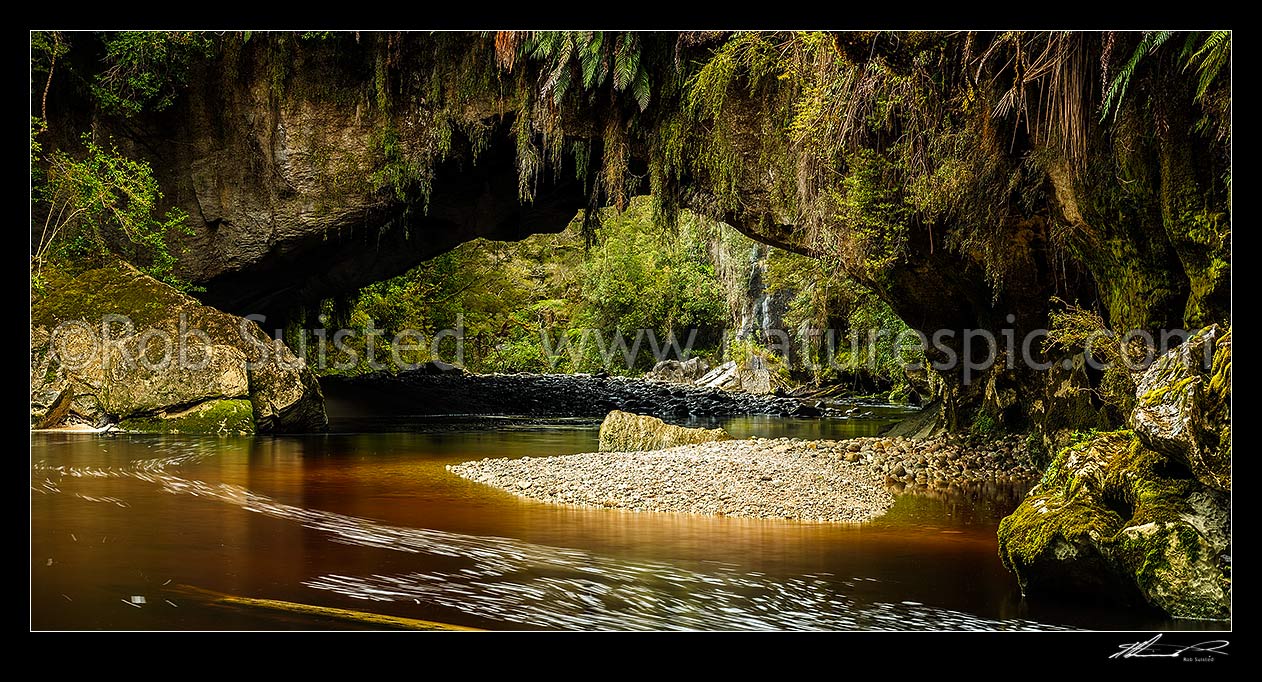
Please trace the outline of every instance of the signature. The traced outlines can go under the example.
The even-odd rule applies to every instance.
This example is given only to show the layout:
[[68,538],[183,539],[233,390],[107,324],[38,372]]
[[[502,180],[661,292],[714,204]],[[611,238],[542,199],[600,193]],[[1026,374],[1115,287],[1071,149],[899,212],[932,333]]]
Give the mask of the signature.
[[1148,658],[1180,658],[1186,654],[1209,654],[1212,659],[1213,654],[1229,655],[1223,650],[1230,643],[1226,640],[1210,640],[1190,645],[1159,644],[1162,635],[1158,634],[1146,641],[1123,644],[1119,646],[1119,650],[1111,655],[1109,659]]

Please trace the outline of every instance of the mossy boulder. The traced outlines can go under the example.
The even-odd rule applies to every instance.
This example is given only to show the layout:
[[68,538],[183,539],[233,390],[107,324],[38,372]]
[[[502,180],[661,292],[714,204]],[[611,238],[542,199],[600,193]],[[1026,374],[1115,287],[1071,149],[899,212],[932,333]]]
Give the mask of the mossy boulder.
[[[32,303],[31,427],[46,428],[72,421],[100,424],[127,422],[132,430],[195,432],[285,432],[323,430],[327,424],[323,398],[313,373],[280,342],[268,337],[254,322],[213,309],[123,263],[118,262],[78,273],[48,272],[46,292]],[[242,404],[249,405],[249,426],[242,424]],[[169,418],[178,423],[162,425]]]
[[1225,619],[1230,617],[1230,540],[1227,496],[1197,480],[1178,460],[1147,448],[1132,431],[1120,431],[1099,435],[1059,451],[1038,484],[1013,514],[1002,520],[998,533],[1000,555],[1004,565],[1015,573],[1025,594],[1070,594],[1126,603],[1146,603],[1177,618]]
[[713,429],[689,428],[667,424],[658,418],[615,410],[607,415],[601,426],[599,434],[599,450],[617,452],[654,450],[689,444],[732,439],[730,435],[721,428]]
[[1231,492],[1230,394],[1231,376],[1231,331],[1212,325],[1197,333],[1176,349],[1161,356],[1146,370],[1138,384],[1137,404],[1129,422],[1146,447],[1159,451],[1184,463],[1201,482],[1220,491]]

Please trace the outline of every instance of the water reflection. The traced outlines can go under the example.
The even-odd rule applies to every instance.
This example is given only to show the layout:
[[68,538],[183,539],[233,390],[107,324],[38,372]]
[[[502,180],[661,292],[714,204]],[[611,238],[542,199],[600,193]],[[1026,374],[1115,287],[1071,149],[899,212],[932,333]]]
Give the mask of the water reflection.
[[[859,526],[567,508],[531,502],[447,474],[444,464],[485,457],[577,452],[593,449],[595,434],[591,426],[572,425],[539,429],[460,432],[340,434],[299,438],[217,439],[43,435],[32,437],[32,625],[37,628],[137,628],[164,629],[330,627],[303,617],[233,613],[165,597],[164,584],[187,584],[233,594],[349,608],[488,628],[739,629],[893,629],[916,628],[1169,627],[1168,623],[1107,610],[1075,609],[1030,617],[995,554],[994,527],[1009,502],[906,496],[878,523]],[[148,596],[143,609],[121,603],[132,595]]]

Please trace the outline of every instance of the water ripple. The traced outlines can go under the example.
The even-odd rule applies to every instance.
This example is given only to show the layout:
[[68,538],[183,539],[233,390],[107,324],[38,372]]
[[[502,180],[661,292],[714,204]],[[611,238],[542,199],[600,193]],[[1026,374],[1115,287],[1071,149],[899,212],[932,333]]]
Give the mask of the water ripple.
[[[827,582],[819,575],[779,578],[712,561],[701,572],[662,562],[621,560],[578,549],[540,545],[513,539],[389,525],[362,518],[286,504],[240,486],[183,478],[169,470],[196,463],[214,453],[184,450],[181,443],[161,443],[154,448],[174,454],[132,462],[126,466],[101,468],[51,466],[42,461],[33,465],[32,490],[43,493],[59,494],[58,480],[65,478],[127,477],[159,485],[165,492],[213,499],[274,518],[290,520],[327,534],[331,541],[350,545],[457,558],[470,564],[450,571],[412,572],[395,575],[321,575],[302,582],[305,586],[368,601],[428,603],[482,618],[525,627],[596,630],[1057,630],[1062,628],[1022,619],[997,620],[916,603],[865,602],[837,590],[854,583]],[[116,498],[79,497],[93,501],[127,504]]]

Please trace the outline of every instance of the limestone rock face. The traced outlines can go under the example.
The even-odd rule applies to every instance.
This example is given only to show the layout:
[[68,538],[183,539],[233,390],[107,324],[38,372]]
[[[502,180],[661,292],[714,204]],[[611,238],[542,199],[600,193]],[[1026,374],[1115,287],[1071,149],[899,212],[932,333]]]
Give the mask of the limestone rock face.
[[1176,349],[1161,356],[1143,375],[1138,385],[1136,406],[1129,423],[1144,444],[1185,464],[1202,483],[1224,492],[1231,491],[1230,391],[1231,377],[1231,333],[1213,325],[1202,330]]
[[600,428],[599,441],[599,450],[618,452],[654,450],[688,444],[732,439],[723,429],[687,428],[668,424],[654,417],[640,415],[614,410],[607,415]]
[[1207,619],[1230,618],[1230,556],[1229,497],[1195,479],[1176,460],[1148,448],[1130,431],[1103,434],[1060,451],[1041,480],[1013,514],[1002,520],[999,530],[1000,558],[1017,576],[1025,594],[1065,594],[1133,604],[1146,603],[1175,617]]
[[736,361],[728,361],[710,370],[696,380],[696,384],[703,387],[720,388],[739,388],[738,367]]
[[[310,370],[280,342],[269,338],[251,321],[210,308],[125,264],[118,263],[58,279],[32,307],[31,425],[42,429],[73,421],[99,425],[122,422],[134,430],[196,432],[203,427],[212,433],[320,431],[327,425],[321,392]],[[162,423],[168,419],[180,421],[178,426]],[[250,407],[244,420],[242,405]]]

